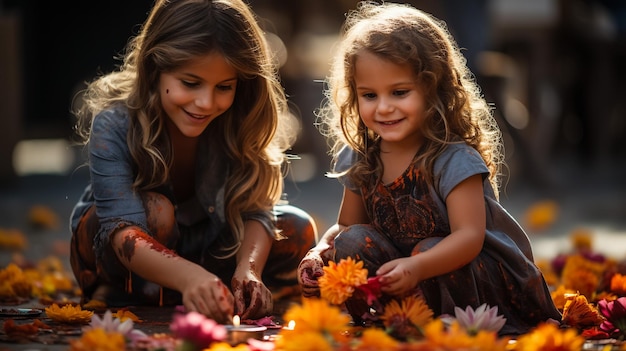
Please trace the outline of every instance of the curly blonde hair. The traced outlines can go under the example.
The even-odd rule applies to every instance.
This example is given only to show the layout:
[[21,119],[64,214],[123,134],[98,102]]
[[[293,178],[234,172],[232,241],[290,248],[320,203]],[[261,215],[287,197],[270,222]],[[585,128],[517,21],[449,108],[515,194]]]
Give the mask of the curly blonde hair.
[[432,180],[432,169],[435,160],[448,144],[465,142],[479,152],[490,171],[490,180],[497,197],[499,186],[499,174],[503,161],[503,146],[501,132],[493,116],[493,111],[487,103],[467,66],[466,61],[444,23],[431,15],[408,5],[363,1],[349,13],[342,29],[342,37],[332,62],[330,75],[326,80],[326,98],[318,113],[320,132],[328,138],[330,145],[330,152],[336,162],[337,152],[345,145],[349,145],[362,157],[346,172],[356,186],[366,185],[370,176],[380,176],[382,168],[378,155],[378,136],[366,128],[359,115],[354,79],[356,58],[359,52],[366,51],[397,64],[408,64],[413,70],[415,78],[425,95],[427,117],[422,130],[425,140],[424,145],[414,161],[428,179]]
[[101,111],[116,104],[123,104],[128,108],[131,118],[127,140],[136,168],[134,187],[138,190],[149,190],[167,182],[172,159],[171,146],[165,127],[166,115],[162,108],[158,87],[160,73],[174,70],[196,57],[212,53],[220,53],[239,74],[234,103],[221,117],[212,122],[213,138],[217,138],[231,161],[225,194],[226,219],[236,240],[231,250],[235,251],[243,237],[243,213],[261,209],[268,210],[279,201],[282,194],[284,153],[293,142],[294,134],[284,91],[278,78],[277,69],[262,30],[248,6],[242,0],[158,0],[137,35],[129,41],[120,68],[89,83],[83,95],[83,105],[76,111],[77,119],[76,131],[85,145],[89,141],[91,124],[94,116]]

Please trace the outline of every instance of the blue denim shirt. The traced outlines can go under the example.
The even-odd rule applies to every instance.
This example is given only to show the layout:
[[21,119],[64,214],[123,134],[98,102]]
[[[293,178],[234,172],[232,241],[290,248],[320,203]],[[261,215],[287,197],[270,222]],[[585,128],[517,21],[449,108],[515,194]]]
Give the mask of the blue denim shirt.
[[[128,226],[138,226],[150,234],[147,224],[146,215],[140,193],[133,189],[132,184],[135,178],[134,165],[127,143],[127,135],[129,127],[129,112],[124,106],[117,106],[101,112],[95,116],[88,145],[88,152],[90,172],[90,181],[72,212],[70,222],[71,231],[75,231],[80,220],[87,210],[95,204],[97,216],[100,222],[100,227],[94,238],[94,249],[98,258],[101,254],[108,243],[110,234],[117,229]],[[212,242],[227,226],[224,213],[224,190],[230,164],[221,145],[210,138],[208,133],[202,133],[198,156],[196,164],[196,196],[189,201],[181,204],[175,203],[177,223],[189,226],[209,218],[210,224],[207,234]],[[244,221],[252,219],[261,222],[269,234],[275,237],[272,211],[259,210],[259,211],[243,214]],[[154,189],[174,201],[169,185]]]

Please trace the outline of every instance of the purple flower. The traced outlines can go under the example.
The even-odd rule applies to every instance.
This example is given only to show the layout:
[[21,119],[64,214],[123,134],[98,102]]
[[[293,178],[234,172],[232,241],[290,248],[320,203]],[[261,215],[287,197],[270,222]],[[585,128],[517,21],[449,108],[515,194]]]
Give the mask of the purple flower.
[[227,331],[225,327],[197,312],[191,312],[184,314],[176,314],[170,326],[170,329],[175,337],[191,343],[200,349],[206,348],[215,341],[224,341],[227,335]]
[[622,337],[626,336],[626,297],[621,297],[613,301],[608,301],[604,299],[598,302],[598,309],[601,315],[607,319],[600,324],[600,329],[608,333],[613,336],[618,336]]

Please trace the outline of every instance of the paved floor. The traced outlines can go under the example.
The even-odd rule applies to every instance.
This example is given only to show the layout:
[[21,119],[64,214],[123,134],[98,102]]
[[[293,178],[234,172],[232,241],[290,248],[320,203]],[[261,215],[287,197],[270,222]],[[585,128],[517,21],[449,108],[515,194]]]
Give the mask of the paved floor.
[[[600,166],[584,168],[573,162],[564,161],[550,172],[550,176],[556,181],[549,186],[538,186],[517,175],[513,175],[510,182],[502,193],[501,200],[506,209],[524,225],[525,215],[528,208],[539,201],[550,200],[558,203],[558,215],[554,223],[544,231],[528,232],[537,258],[548,258],[569,249],[568,234],[579,228],[588,229],[595,237],[596,250],[618,258],[626,258],[626,166],[623,160],[613,160]],[[29,244],[24,252],[16,253],[0,249],[0,267],[4,267],[18,254],[32,261],[52,255],[59,257],[64,263],[68,262],[68,245],[70,237],[67,225],[70,212],[87,181],[86,169],[80,169],[68,175],[33,175],[21,177],[0,187],[0,229],[17,229],[25,232]],[[301,182],[287,181],[286,189],[290,203],[299,206],[313,215],[322,231],[335,220],[341,194],[341,188],[337,181],[316,176],[311,181]],[[28,221],[28,211],[35,205],[47,206],[57,214],[60,221],[58,228],[42,230],[35,228]],[[66,350],[68,345],[9,344],[0,342],[0,350]],[[298,167],[298,161],[294,161],[293,167]]]

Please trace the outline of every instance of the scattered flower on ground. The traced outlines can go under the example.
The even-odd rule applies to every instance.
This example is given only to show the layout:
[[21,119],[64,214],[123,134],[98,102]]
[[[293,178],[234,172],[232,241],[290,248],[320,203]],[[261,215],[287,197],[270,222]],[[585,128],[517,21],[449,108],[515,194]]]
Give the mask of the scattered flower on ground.
[[80,305],[74,306],[70,304],[60,307],[55,303],[50,306],[45,308],[46,316],[55,322],[67,324],[86,324],[90,322],[94,312],[81,309]]

